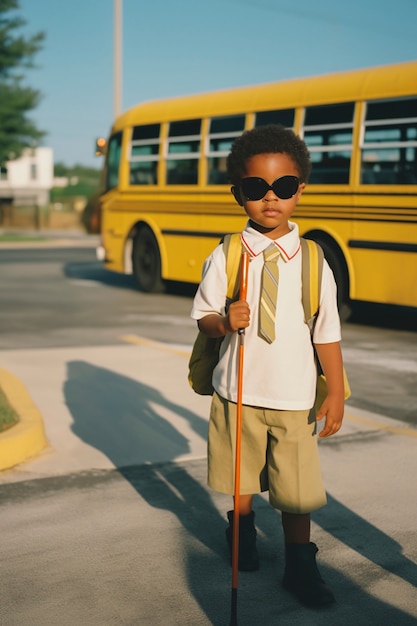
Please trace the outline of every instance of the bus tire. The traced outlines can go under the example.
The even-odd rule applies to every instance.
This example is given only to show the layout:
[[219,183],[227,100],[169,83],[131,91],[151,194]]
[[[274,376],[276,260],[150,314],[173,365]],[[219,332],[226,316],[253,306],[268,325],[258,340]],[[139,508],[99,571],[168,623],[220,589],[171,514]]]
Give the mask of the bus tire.
[[319,234],[309,233],[305,237],[316,241],[322,248],[326,259],[333,273],[337,286],[337,303],[340,316],[343,322],[349,317],[351,312],[349,300],[349,276],[347,266],[342,252],[335,242],[330,238],[324,237]]
[[134,275],[141,291],[149,293],[159,293],[163,292],[165,287],[161,275],[161,260],[159,248],[157,241],[151,229],[147,226],[141,226],[133,240],[132,261]]

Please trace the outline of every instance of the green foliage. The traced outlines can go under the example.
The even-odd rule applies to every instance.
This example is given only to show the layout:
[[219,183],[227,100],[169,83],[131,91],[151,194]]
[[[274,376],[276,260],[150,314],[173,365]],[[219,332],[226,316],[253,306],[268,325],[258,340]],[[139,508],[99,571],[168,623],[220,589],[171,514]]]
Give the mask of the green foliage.
[[45,133],[38,128],[26,115],[39,104],[40,92],[24,84],[24,70],[34,67],[33,62],[34,55],[41,49],[41,45],[44,39],[44,33],[40,32],[30,37],[24,37],[18,32],[21,27],[25,25],[26,21],[14,13],[20,8],[18,0],[0,0],[0,147],[0,165],[19,157],[25,147],[35,147]]
[[87,184],[94,187],[99,187],[101,176],[101,170],[86,166],[77,164],[71,167],[69,167],[60,162],[59,162],[54,165],[54,177],[67,177],[70,179],[74,177]]
[[99,210],[98,199],[102,191],[101,179],[102,175],[101,170],[81,165],[76,165],[72,167],[67,167],[63,163],[59,162],[54,165],[54,176],[68,178],[69,184],[65,187],[56,187],[51,190],[50,197],[52,203],[61,203],[66,207],[74,198],[84,197],[87,201],[81,217],[83,225],[88,233],[99,233]]
[[56,187],[51,190],[51,202],[61,201],[72,197],[81,196],[88,198],[96,194],[100,187],[101,172],[97,169],[77,164],[72,167],[68,167],[59,162],[54,165],[54,176],[59,177],[67,177],[70,183],[65,187]]
[[90,197],[93,193],[97,191],[97,185],[90,184],[86,181],[81,180],[74,184],[69,185],[65,187],[55,187],[51,189],[50,197],[52,202],[60,201],[61,200],[79,196]]
[[[0,433],[16,424],[19,420],[17,413],[9,403],[6,396],[0,387]],[[0,0],[1,5],[2,0]]]

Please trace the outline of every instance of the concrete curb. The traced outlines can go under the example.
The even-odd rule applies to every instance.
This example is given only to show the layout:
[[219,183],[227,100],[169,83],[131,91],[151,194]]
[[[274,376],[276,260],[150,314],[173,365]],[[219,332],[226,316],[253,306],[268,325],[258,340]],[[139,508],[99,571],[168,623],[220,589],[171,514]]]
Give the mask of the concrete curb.
[[6,370],[0,367],[0,384],[7,398],[20,417],[19,423],[0,434],[0,471],[14,467],[39,453],[48,445],[46,438],[42,416],[32,400],[22,382]]

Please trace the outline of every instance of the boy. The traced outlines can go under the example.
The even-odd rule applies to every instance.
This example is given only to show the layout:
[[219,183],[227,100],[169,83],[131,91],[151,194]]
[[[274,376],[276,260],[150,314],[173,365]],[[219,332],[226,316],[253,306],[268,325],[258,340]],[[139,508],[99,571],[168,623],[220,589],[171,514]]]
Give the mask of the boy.
[[[285,570],[282,585],[306,605],[318,607],[334,603],[333,591],[323,582],[315,561],[317,546],[310,542],[310,512],[325,505],[326,499],[320,471],[315,419],[308,416],[314,402],[317,373],[309,328],[305,322],[301,296],[301,251],[297,224],[289,221],[306,184],[310,170],[310,157],[305,143],[290,130],[276,124],[248,130],[234,142],[226,163],[235,201],[244,208],[249,220],[242,234],[242,243],[250,255],[247,300],[232,302],[226,311],[225,298],[227,283],[224,254],[221,243],[205,262],[202,281],[195,297],[191,316],[198,321],[199,329],[209,337],[223,337],[219,361],[213,373],[214,394],[211,406],[208,441],[208,485],[216,491],[234,495],[234,450],[236,407],[238,328],[245,328],[245,361],[243,387],[239,537],[239,569],[249,571],[259,568],[252,502],[253,494],[268,490],[270,504],[281,511],[285,545]],[[320,437],[329,437],[341,428],[344,408],[343,368],[340,344],[341,334],[336,298],[336,286],[330,267],[324,261],[319,314],[315,325],[313,341],[328,384],[328,394],[316,418],[326,420]],[[260,298],[264,271],[277,286],[278,296],[272,291]],[[234,520],[233,510],[228,512],[229,525],[226,535],[231,550]],[[270,321],[264,319],[265,299]],[[272,251],[272,261],[263,257]]]

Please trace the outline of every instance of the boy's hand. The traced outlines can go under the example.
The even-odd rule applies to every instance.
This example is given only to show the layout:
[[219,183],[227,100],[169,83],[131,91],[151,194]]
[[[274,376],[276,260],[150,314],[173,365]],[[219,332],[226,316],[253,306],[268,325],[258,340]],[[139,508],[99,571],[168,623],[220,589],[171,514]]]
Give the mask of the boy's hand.
[[328,394],[318,412],[317,416],[317,420],[322,420],[325,416],[325,425],[319,436],[322,438],[328,437],[334,434],[341,428],[344,411],[344,391],[343,366],[340,342],[333,342],[326,344],[314,344],[317,352],[318,357],[327,380]]
[[214,338],[223,337],[226,335],[237,331],[241,328],[248,328],[250,321],[250,311],[247,302],[239,300],[230,304],[227,315],[223,316],[216,313],[214,314],[209,314],[197,321],[199,330],[209,337]]
[[325,438],[333,435],[341,429],[344,410],[344,400],[340,401],[340,399],[329,396],[327,396],[319,410],[316,419],[319,421],[325,418],[325,424],[323,429],[318,436],[321,438]]
[[229,327],[231,332],[237,331],[241,328],[247,328],[250,323],[250,311],[248,303],[245,301],[240,300],[230,304],[228,311],[227,318],[227,323]]

